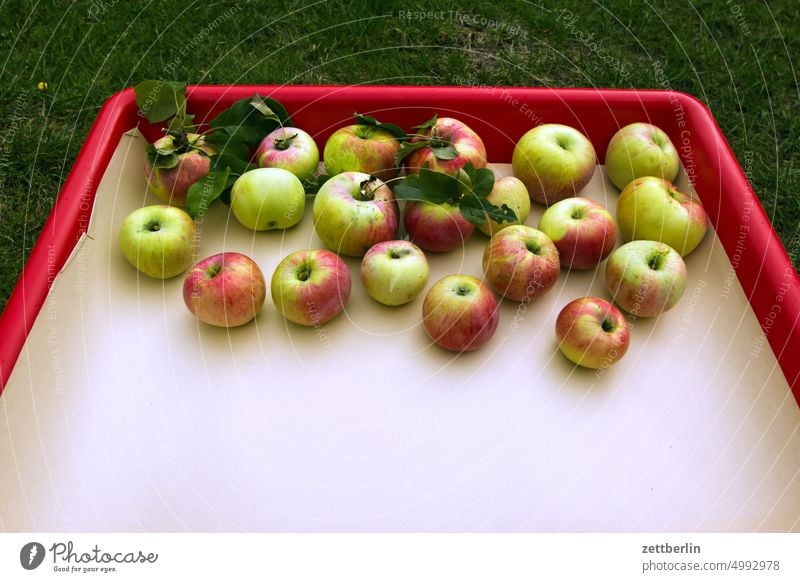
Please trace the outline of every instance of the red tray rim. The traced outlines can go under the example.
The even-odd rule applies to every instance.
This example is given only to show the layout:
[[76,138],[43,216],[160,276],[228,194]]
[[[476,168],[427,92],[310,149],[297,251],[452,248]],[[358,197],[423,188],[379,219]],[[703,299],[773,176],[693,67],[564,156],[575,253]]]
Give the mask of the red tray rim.
[[[800,403],[800,322],[800,278],[760,202],[708,107],[694,96],[681,92],[656,90],[502,87],[488,88],[495,92],[533,101],[559,101],[570,106],[601,102],[615,107],[636,104],[645,109],[679,105],[686,114],[686,127],[693,131],[691,152],[700,155],[713,170],[696,175],[695,185],[738,278],[796,399]],[[15,286],[0,320],[0,395],[5,386],[56,276],[87,229],[96,191],[123,133],[141,125],[133,89],[127,88],[113,95],[103,104]],[[255,93],[280,97],[284,92],[313,101],[331,93],[344,100],[395,96],[403,92],[413,92],[415,100],[437,102],[449,99],[486,99],[477,88],[450,86],[327,85],[196,85],[187,87],[189,103],[202,102],[207,106],[224,106]],[[724,226],[734,221],[741,226],[746,214],[748,246],[762,252],[743,252],[738,248],[735,230]]]

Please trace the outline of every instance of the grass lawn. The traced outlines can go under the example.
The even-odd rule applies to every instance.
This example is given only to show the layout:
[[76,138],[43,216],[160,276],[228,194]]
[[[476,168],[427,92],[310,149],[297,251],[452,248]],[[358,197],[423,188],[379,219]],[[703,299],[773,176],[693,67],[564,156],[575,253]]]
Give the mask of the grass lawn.
[[414,84],[473,84],[647,88],[668,88],[691,93],[708,103],[745,169],[796,266],[800,264],[800,124],[797,77],[791,58],[799,53],[800,5],[794,0],[766,3],[744,0],[705,2],[678,0],[654,3],[616,0],[593,4],[567,0],[545,6],[524,2],[459,2],[390,4],[353,1],[327,2],[126,2],[97,0],[76,3],[6,1],[0,4],[0,129],[0,306],[2,310],[101,103],[112,93],[150,77],[216,84],[349,83]]

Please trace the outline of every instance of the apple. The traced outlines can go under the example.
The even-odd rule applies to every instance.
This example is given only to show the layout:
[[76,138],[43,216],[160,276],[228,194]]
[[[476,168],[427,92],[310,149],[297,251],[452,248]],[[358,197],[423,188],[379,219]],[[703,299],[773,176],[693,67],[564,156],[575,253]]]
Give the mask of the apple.
[[553,241],[560,254],[561,264],[571,269],[588,269],[596,266],[610,254],[616,243],[616,225],[610,213],[600,204],[587,198],[575,197],[562,200],[547,208],[540,220],[538,228]]
[[236,179],[231,191],[231,211],[240,223],[248,228],[259,231],[290,228],[301,221],[305,208],[305,192],[300,179],[291,172],[280,168],[258,168],[246,172]]
[[613,252],[606,265],[605,278],[606,286],[616,304],[633,315],[641,317],[654,317],[670,309],[677,304],[684,292],[687,284],[687,270],[684,262],[679,253],[666,244],[654,241],[638,240],[624,244]]
[[428,291],[422,305],[422,324],[431,340],[438,345],[453,352],[470,352],[479,348],[492,338],[500,320],[500,313],[494,293],[485,283],[471,275],[459,274],[448,276],[438,280]]
[[379,243],[370,248],[364,256],[361,265],[360,274],[362,282],[368,294],[379,303],[390,306],[402,305],[414,299],[428,283],[429,267],[426,256],[418,246],[406,240],[393,240]]
[[488,342],[496,331],[500,315],[497,301],[491,289],[484,283],[471,275],[461,274],[453,274],[445,277],[436,282],[428,291],[423,301],[423,327],[433,342],[446,349],[457,352],[464,352],[476,350]]
[[[186,137],[189,143],[190,150],[177,155],[178,163],[174,168],[153,168],[145,157],[144,168],[148,190],[165,202],[179,206],[185,206],[189,187],[210,172],[210,155],[215,154],[215,149],[210,145],[205,143],[204,138],[198,134],[188,133]],[[173,145],[175,138],[171,135],[167,135],[153,142],[156,148],[169,147]]]
[[205,258],[194,265],[185,278],[183,286],[184,301],[190,312],[196,316],[199,321],[217,327],[235,327],[243,325],[252,320],[263,306],[266,294],[266,285],[264,277],[258,265],[248,256],[235,252],[224,252]]
[[396,238],[399,219],[398,205],[390,188],[379,179],[362,172],[346,172],[333,176],[321,186],[315,198],[313,208],[313,216],[316,233],[328,248],[340,254],[357,257],[362,257],[373,244]]
[[612,183],[621,190],[636,178],[650,176],[662,178],[671,182],[675,180],[679,172],[680,164],[678,153],[666,133],[652,124],[640,122],[628,125],[617,131],[609,142],[605,157],[605,171]]
[[428,166],[431,170],[446,172],[451,175],[456,175],[460,169],[471,162],[475,169],[480,169],[485,167],[487,163],[487,156],[484,144],[480,137],[468,125],[457,119],[445,117],[441,118],[436,117],[420,127],[422,131],[410,140],[409,145],[420,144],[420,148],[410,152],[404,159],[404,167],[407,174],[417,174],[421,168]]
[[601,298],[593,297],[587,297],[573,300],[563,308],[556,319],[556,335],[559,349],[572,362],[580,366],[593,369],[604,369],[615,363],[624,356],[629,346],[630,334],[630,327],[621,312],[609,302]]
[[354,124],[337,130],[328,139],[323,150],[323,159],[327,174],[332,176],[345,172],[359,172],[375,176],[384,181],[388,181],[396,177],[400,171],[397,165],[396,158],[401,146],[401,141],[389,131],[372,125]]
[[306,132],[300,129],[291,127],[280,127],[269,133],[260,143],[255,155],[258,166],[264,168],[280,168],[291,172],[301,180],[311,179],[319,165],[319,151],[313,138]]
[[567,198],[576,196],[590,181],[595,170],[596,162],[595,150],[587,137],[575,128],[559,124],[542,124],[526,132],[515,146],[512,157],[513,174],[523,182],[528,190],[532,201],[549,205]]
[[126,259],[143,274],[155,278],[164,279],[173,277],[183,272],[192,265],[192,246],[196,231],[196,225],[190,216],[180,208],[164,205],[153,205],[138,209],[129,214],[122,223],[119,238],[121,250]]
[[271,280],[271,296],[278,310],[288,320],[304,326],[317,326],[325,324],[341,313],[348,301],[351,289],[351,281],[349,272],[345,263],[339,256],[327,249],[295,251],[282,260],[275,270]]
[[528,191],[523,182],[514,176],[506,176],[496,180],[487,200],[496,206],[506,205],[513,210],[517,217],[517,221],[498,223],[488,218],[485,222],[477,227],[480,231],[489,236],[493,235],[502,229],[515,224],[523,224],[529,216],[530,210],[530,200]]
[[436,252],[446,252],[461,247],[473,234],[475,226],[464,218],[458,206],[447,203],[437,204],[425,201],[407,201],[404,210],[404,225],[410,239],[424,250]]
[[707,215],[700,202],[677,190],[673,184],[660,178],[652,177],[643,177],[634,180],[624,188],[619,198],[616,212],[618,225],[625,241],[645,239],[664,242],[684,256],[692,252],[701,242],[707,232]]
[[492,237],[484,252],[482,263],[486,277],[493,289],[505,297],[514,301],[531,300],[543,294],[553,286],[558,278],[560,267],[558,250],[551,240],[542,232],[524,225],[514,225],[503,229]]

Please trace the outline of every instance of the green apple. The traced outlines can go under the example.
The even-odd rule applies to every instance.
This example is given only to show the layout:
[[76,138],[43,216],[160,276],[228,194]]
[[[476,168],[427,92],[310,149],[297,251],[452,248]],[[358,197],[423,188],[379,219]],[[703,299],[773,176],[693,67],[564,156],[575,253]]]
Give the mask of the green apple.
[[166,205],[155,205],[141,208],[129,214],[122,223],[119,238],[121,250],[126,259],[142,273],[153,278],[164,279],[174,277],[188,269],[192,263],[192,245],[196,231],[195,223],[187,213],[179,208]]
[[360,123],[338,129],[328,139],[323,150],[323,159],[327,174],[331,176],[345,172],[359,172],[373,175],[384,181],[388,181],[396,177],[399,171],[395,159],[400,149],[400,140],[390,132],[385,129]]
[[288,320],[301,325],[314,327],[322,325],[333,319],[343,311],[349,299],[351,288],[351,280],[347,266],[337,254],[325,249],[314,249],[293,252],[282,260],[275,270],[271,280],[271,295],[277,309]]
[[[146,157],[144,165],[148,190],[165,202],[176,206],[185,206],[189,188],[196,182],[203,178],[209,172],[211,163],[210,156],[216,153],[215,148],[206,142],[201,134],[187,133],[186,137],[187,143],[178,151],[185,150],[177,156],[177,165],[171,168],[153,168]],[[175,143],[175,136],[167,135],[154,142],[155,148],[172,148]]]
[[204,323],[219,327],[238,327],[251,321],[261,309],[265,301],[266,293],[266,283],[262,272],[256,263],[248,256],[235,252],[223,252],[204,259],[194,265],[185,278],[183,286],[184,302],[191,313]]
[[490,237],[503,228],[513,225],[523,224],[530,214],[530,199],[528,191],[524,183],[516,177],[508,176],[496,180],[493,188],[487,198],[488,201],[496,206],[501,206],[505,204],[513,210],[517,217],[517,221],[499,223],[487,218],[486,222],[478,226],[479,230]]
[[642,177],[635,180],[626,186],[620,195],[617,207],[617,223],[625,241],[638,240],[651,240],[663,242],[685,256],[692,252],[703,239],[707,230],[707,215],[700,202],[679,191],[668,181],[654,177]]
[[675,306],[683,295],[687,284],[687,269],[681,256],[670,246],[656,241],[638,240],[624,244],[611,254],[606,264],[605,278],[606,286],[614,301],[626,311],[637,317],[654,317]]
[[398,205],[390,188],[377,178],[361,172],[343,172],[332,177],[323,184],[316,195],[313,206],[313,216],[316,233],[327,247],[337,253],[355,257],[362,257],[372,245],[383,241],[396,239],[399,217]]
[[280,168],[290,171],[301,180],[311,179],[319,167],[319,154],[317,146],[313,138],[306,132],[300,129],[292,127],[279,127],[263,138],[256,152],[255,157],[260,168]]
[[430,339],[439,346],[454,352],[466,352],[476,350],[488,342],[497,330],[500,314],[498,304],[493,292],[485,283],[475,277],[465,274],[453,274],[445,277],[436,282],[427,292],[423,302],[423,326]]
[[605,171],[612,183],[621,190],[636,178],[650,176],[662,178],[671,182],[675,180],[680,168],[679,156],[669,137],[659,128],[651,124],[641,122],[628,125],[620,129],[610,140],[605,157]]
[[559,348],[566,358],[575,364],[589,369],[605,369],[620,360],[626,354],[630,340],[630,326],[620,311],[606,300],[596,297],[584,297],[571,302],[562,309],[556,319],[556,336]]
[[559,276],[560,266],[559,252],[554,244],[543,232],[524,225],[514,225],[502,230],[492,237],[484,252],[482,264],[487,280],[494,289],[504,297],[513,301],[528,302],[542,295],[552,288]]
[[515,147],[512,158],[513,174],[524,183],[528,190],[532,201],[549,205],[566,198],[576,196],[592,178],[596,164],[596,155],[592,144],[586,136],[575,128],[559,124],[543,124],[532,129],[522,136]]
[[239,222],[248,228],[259,231],[290,228],[301,221],[305,208],[305,192],[301,181],[291,172],[281,168],[258,168],[244,173],[235,182],[231,191],[231,210]]
[[417,245],[405,240],[392,240],[379,243],[370,248],[364,256],[361,265],[360,274],[362,282],[368,294],[378,302],[388,306],[397,306],[410,302],[420,293],[427,283],[429,275],[429,266],[425,254]]
[[600,204],[590,199],[578,197],[561,200],[549,207],[542,216],[539,223],[539,229],[553,241],[559,252],[562,266],[572,269],[587,269],[595,267],[609,255],[615,246],[617,229],[611,214]]

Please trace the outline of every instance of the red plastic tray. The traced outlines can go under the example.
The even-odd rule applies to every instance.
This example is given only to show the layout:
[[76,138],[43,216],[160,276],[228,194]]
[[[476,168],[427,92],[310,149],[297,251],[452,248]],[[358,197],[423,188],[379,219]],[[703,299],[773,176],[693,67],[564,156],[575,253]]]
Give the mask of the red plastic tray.
[[[356,102],[361,111],[387,111],[383,118],[408,128],[431,115],[451,111],[467,121],[484,139],[491,161],[509,160],[517,138],[534,124],[553,122],[577,126],[590,138],[601,157],[612,134],[623,125],[644,119],[663,128],[673,140],[771,347],[797,400],[800,396],[800,279],[728,144],[708,108],[692,96],[676,92],[581,89],[495,88],[363,86],[193,86],[188,89],[189,110],[201,119],[209,118],[235,101],[257,93],[281,100],[297,124],[315,134],[321,142],[350,117]],[[149,140],[157,136],[157,130],[139,117],[132,88],[113,95],[103,106],[31,254],[0,321],[0,393],[4,387],[54,279],[88,225],[96,189],[123,132],[138,126]]]

